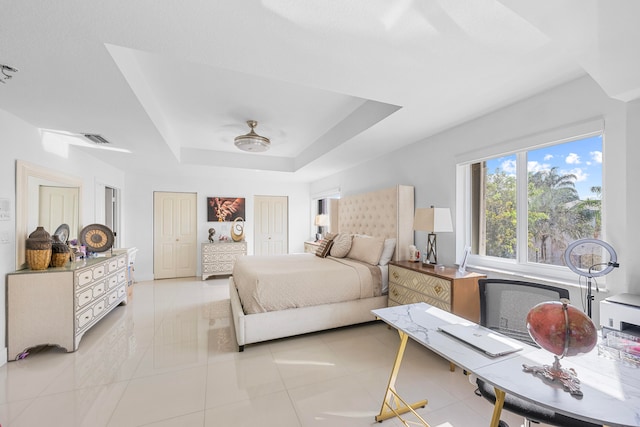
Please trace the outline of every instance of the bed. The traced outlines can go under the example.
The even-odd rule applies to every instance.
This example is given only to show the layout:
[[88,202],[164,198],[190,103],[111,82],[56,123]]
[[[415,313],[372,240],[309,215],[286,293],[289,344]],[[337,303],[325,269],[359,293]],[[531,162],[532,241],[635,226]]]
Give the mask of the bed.
[[[388,261],[407,259],[409,248],[413,241],[414,190],[412,186],[399,186],[367,193],[343,197],[337,201],[337,227],[331,226],[336,245],[328,250],[325,257],[310,253],[267,256],[246,256],[238,258],[229,281],[232,314],[239,351],[243,351],[246,345],[286,337],[372,321],[371,310],[387,306]],[[351,238],[348,252],[342,255],[345,236]]]

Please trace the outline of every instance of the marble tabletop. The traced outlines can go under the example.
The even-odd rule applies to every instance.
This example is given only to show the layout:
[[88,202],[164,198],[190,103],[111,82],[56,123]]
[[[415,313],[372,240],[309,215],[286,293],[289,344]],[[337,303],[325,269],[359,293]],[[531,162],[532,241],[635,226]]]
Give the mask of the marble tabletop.
[[609,426],[640,426],[640,369],[624,365],[617,361],[597,355],[596,348],[587,354],[561,359],[562,368],[573,368],[577,374],[583,395],[579,398],[563,390],[561,385],[550,383],[538,376],[523,370],[523,365],[551,365],[554,359],[552,353],[524,344],[523,350],[503,356],[491,357],[439,331],[438,327],[452,323],[472,323],[463,318],[424,303],[418,303],[373,310],[373,314],[391,326],[406,333],[413,339],[456,365],[469,371],[508,394],[512,394],[572,417]]

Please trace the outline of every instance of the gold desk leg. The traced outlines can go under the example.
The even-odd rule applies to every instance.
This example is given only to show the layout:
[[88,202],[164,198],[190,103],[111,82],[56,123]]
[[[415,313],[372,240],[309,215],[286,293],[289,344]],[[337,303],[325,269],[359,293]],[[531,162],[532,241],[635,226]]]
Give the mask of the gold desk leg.
[[410,411],[420,420],[424,426],[429,427],[426,421],[415,412],[416,409],[426,406],[428,400],[423,400],[409,405],[400,398],[395,389],[395,384],[406,346],[408,341],[409,336],[402,331],[398,331],[401,338],[397,355],[391,373],[384,399],[382,404],[380,413],[374,418],[378,422],[395,417],[397,417],[406,425],[410,425],[399,416]]
[[498,427],[499,425],[501,413],[504,404],[506,393],[499,389],[494,387],[496,399],[494,406],[494,409],[490,427]]

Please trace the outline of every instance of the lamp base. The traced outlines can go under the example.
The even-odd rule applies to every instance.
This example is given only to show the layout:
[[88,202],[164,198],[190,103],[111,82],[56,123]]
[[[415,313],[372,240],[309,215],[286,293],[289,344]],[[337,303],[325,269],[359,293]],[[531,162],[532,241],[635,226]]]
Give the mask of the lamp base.
[[533,366],[523,364],[523,368],[525,372],[530,372],[552,382],[560,382],[564,390],[569,392],[572,396],[582,397],[583,394],[579,387],[580,382],[574,369],[570,368],[568,369],[562,368],[558,357],[554,356],[555,359],[553,365]]

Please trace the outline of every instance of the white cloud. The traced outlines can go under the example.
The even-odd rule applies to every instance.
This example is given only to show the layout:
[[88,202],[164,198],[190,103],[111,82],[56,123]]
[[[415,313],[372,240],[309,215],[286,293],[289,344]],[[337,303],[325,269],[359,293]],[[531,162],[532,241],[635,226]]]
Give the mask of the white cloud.
[[551,169],[551,165],[550,165],[546,163],[540,163],[536,161],[529,161],[527,164],[527,168],[528,172],[536,173],[539,172],[543,171],[547,171]]
[[552,159],[553,159],[554,156],[551,154],[546,154],[543,159],[543,160],[548,161]]
[[600,164],[602,163],[602,152],[600,151],[593,151],[589,153],[593,161]]
[[559,172],[563,175],[570,174],[572,174],[576,176],[576,182],[580,182],[588,180],[589,174],[581,168],[575,168],[568,171],[563,171]]
[[565,162],[568,164],[580,164],[581,162],[580,157],[578,154],[574,153],[570,153],[565,159]]
[[501,166],[502,170],[509,174],[515,174],[516,172],[516,162],[514,159],[510,159],[502,162]]

